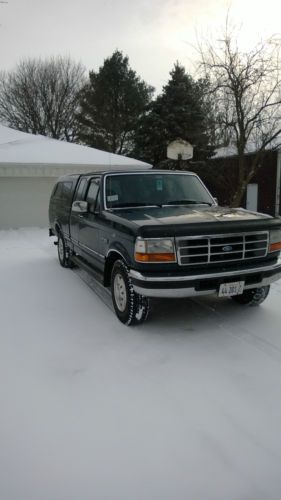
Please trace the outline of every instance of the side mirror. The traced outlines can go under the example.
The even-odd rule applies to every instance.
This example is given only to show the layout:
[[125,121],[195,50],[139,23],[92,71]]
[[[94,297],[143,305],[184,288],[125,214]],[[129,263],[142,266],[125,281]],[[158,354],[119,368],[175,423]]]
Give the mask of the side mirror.
[[88,211],[88,203],[85,201],[74,201],[72,205],[72,211],[78,213],[87,213]]

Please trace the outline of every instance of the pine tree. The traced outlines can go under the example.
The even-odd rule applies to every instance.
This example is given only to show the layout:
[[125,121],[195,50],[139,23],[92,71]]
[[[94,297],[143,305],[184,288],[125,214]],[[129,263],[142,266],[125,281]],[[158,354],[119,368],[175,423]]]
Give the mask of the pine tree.
[[194,159],[202,159],[210,155],[211,149],[209,145],[210,141],[210,104],[206,98],[206,89],[208,82],[201,80],[196,81],[189,75],[185,72],[185,68],[176,63],[170,74],[170,79],[160,95],[150,104],[145,115],[140,119],[138,129],[135,140],[135,147],[134,154],[144,160],[157,164],[166,158],[167,145],[174,140],[181,139],[188,141],[194,146]]
[[154,89],[139,78],[136,73],[130,68],[128,57],[124,57],[121,51],[116,50],[111,57],[105,59],[103,66],[100,67],[98,72],[91,71],[89,75],[89,82],[86,86],[81,94],[79,120],[82,127],[82,132],[80,135],[80,140],[87,145],[115,153],[124,154],[130,154],[132,147],[132,141],[137,122],[151,98]]

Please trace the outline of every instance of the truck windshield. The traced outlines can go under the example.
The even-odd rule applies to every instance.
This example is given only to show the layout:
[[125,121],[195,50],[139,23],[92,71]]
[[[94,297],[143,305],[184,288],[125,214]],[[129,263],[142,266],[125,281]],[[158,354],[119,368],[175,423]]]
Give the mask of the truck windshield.
[[216,204],[202,183],[195,175],[172,173],[137,173],[135,174],[120,174],[108,175],[106,179],[105,190],[105,194],[106,208],[111,209],[150,206],[163,206],[196,204],[211,205]]

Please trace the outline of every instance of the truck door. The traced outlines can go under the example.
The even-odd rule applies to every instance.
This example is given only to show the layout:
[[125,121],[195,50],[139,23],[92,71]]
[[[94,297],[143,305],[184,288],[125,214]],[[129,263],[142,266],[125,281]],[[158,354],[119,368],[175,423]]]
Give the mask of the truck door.
[[78,226],[78,243],[81,255],[90,263],[101,269],[103,268],[104,258],[100,252],[100,176],[91,178],[84,198],[88,205],[88,212],[86,213],[80,214]]
[[[81,214],[72,211],[71,213],[70,222],[71,234],[71,238],[75,246],[78,244],[79,226],[81,219]],[[82,177],[79,181],[76,191],[74,195],[73,202],[76,201],[83,201],[85,198],[85,193],[89,179],[84,177]]]

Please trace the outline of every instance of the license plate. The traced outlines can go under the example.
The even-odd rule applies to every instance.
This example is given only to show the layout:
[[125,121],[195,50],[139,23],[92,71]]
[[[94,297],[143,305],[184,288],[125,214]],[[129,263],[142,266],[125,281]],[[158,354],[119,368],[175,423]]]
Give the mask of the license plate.
[[244,289],[244,281],[237,281],[239,282],[234,282],[221,284],[219,290],[219,294],[218,292],[219,297],[224,297],[238,295],[242,294]]

